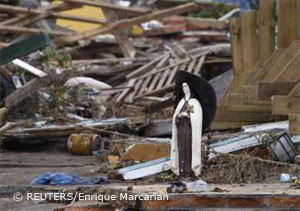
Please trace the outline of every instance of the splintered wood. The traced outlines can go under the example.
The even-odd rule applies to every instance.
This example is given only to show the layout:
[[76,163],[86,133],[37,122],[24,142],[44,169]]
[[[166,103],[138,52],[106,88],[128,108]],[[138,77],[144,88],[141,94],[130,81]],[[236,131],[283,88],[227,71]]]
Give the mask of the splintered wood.
[[[194,74],[198,74],[204,62],[205,56],[209,53],[208,51],[183,59],[177,60],[173,63],[170,59],[170,54],[165,55],[156,62],[155,60],[156,66],[151,69],[148,73],[130,80],[127,85],[128,86],[132,87],[125,90],[115,97],[115,101],[118,103],[123,102],[132,103],[136,101],[145,97],[152,96],[160,96],[170,91],[174,88],[175,73],[179,70],[185,70],[189,72]],[[148,68],[149,64],[153,64],[153,62],[144,65]],[[139,68],[142,69],[143,67]]]

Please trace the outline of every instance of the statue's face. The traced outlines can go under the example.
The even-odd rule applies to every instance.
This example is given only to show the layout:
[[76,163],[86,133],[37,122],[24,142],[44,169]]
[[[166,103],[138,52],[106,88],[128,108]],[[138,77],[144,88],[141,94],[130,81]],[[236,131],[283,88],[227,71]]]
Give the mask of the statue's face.
[[182,86],[184,94],[186,95],[190,94],[190,89],[188,84],[187,83],[183,83]]

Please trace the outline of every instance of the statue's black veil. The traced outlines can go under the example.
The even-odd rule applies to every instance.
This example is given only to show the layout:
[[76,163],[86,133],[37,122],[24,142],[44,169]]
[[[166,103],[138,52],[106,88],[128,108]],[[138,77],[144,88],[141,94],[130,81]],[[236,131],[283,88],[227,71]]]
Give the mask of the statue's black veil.
[[181,71],[177,71],[175,78],[175,101],[174,105],[176,109],[179,102],[184,96],[183,90],[182,89],[182,85],[184,82],[188,84],[190,88],[191,92],[191,98],[196,98],[200,103],[202,107],[203,115],[203,131],[207,128],[208,128],[211,123],[212,122],[216,112],[217,101],[215,92],[211,85],[204,79],[202,77],[180,70]]

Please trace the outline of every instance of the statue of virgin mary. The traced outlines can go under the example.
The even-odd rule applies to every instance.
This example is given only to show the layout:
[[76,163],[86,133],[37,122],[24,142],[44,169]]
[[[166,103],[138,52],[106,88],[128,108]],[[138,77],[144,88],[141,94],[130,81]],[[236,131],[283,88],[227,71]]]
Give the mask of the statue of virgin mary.
[[201,139],[203,131],[209,126],[213,119],[216,111],[216,95],[214,90],[208,82],[201,77],[184,71],[179,71],[176,73],[175,84],[175,91],[176,95],[175,104],[175,111],[173,117],[172,139],[171,148],[171,159],[172,171],[182,179],[194,179],[199,177],[201,172]]

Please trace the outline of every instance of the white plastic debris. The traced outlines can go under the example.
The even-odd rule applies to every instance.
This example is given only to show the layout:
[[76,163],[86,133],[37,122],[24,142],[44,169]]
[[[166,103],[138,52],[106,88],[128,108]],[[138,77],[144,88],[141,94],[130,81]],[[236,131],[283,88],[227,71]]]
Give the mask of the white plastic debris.
[[204,181],[200,179],[192,182],[185,182],[187,189],[190,192],[204,192],[208,190],[208,184]]
[[111,86],[103,82],[96,80],[92,78],[86,77],[73,77],[75,78],[70,78],[65,84],[65,86],[72,87],[72,86],[76,86],[80,84],[83,84],[90,88],[102,89],[106,89],[111,88]]

